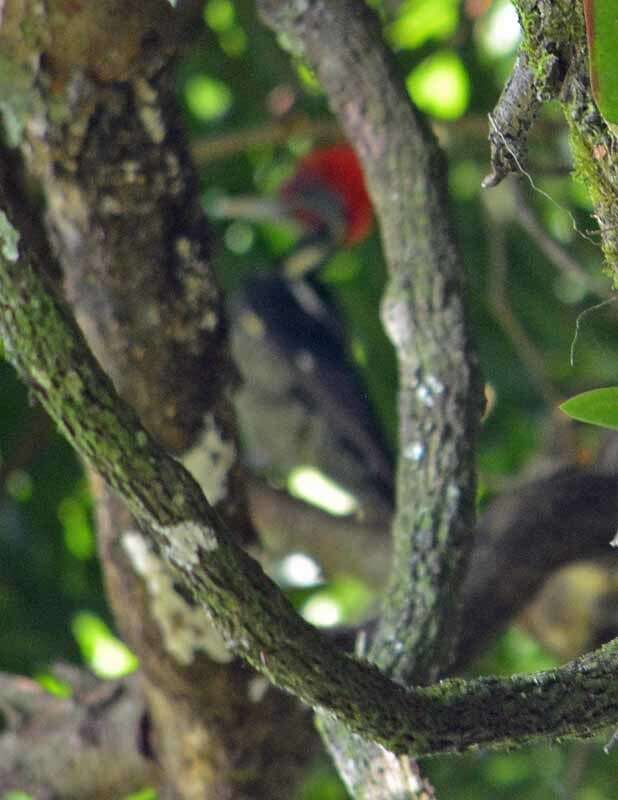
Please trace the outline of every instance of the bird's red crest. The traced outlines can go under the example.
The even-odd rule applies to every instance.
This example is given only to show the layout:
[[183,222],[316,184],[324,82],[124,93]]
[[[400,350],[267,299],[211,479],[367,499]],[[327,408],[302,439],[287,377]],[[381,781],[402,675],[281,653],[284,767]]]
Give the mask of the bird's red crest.
[[302,159],[295,175],[283,188],[284,197],[302,189],[303,183],[318,181],[341,199],[345,211],[346,223],[343,243],[348,246],[354,245],[367,237],[373,228],[373,211],[366,187],[362,170],[354,150],[347,143],[314,150]]

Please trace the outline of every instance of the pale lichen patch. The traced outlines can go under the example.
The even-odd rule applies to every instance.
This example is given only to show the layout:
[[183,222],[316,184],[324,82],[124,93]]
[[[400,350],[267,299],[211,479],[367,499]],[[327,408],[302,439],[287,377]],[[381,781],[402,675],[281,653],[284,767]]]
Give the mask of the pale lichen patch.
[[426,451],[425,446],[420,442],[413,442],[406,446],[403,452],[404,457],[409,460],[417,462],[421,460],[424,456]]
[[426,383],[430,390],[434,395],[442,395],[445,389],[444,385],[435,375],[429,374],[426,378]]
[[404,351],[411,346],[411,342],[413,341],[414,331],[409,308],[405,300],[399,297],[394,293],[388,294],[387,292],[382,304],[382,319],[389,337],[396,348]]
[[141,77],[140,77],[135,80],[134,85],[137,98],[144,103],[150,104],[154,103],[157,97],[157,92],[148,81]]
[[376,784],[383,787],[386,796],[411,796],[423,790],[423,784],[415,769],[415,765],[411,764],[407,769],[403,770],[398,756],[377,744],[380,755],[380,759],[372,759],[370,763]]
[[461,495],[461,489],[457,485],[453,483],[449,483],[446,494],[447,498],[451,503],[455,503],[459,502]]
[[432,394],[428,387],[424,383],[418,386],[416,392],[417,398],[419,402],[429,408],[433,407],[434,401]]
[[204,416],[203,428],[200,437],[194,446],[182,459],[185,466],[197,480],[209,502],[214,506],[224,499],[227,493],[228,477],[229,473],[236,461],[236,447],[234,441],[223,436],[211,412]]
[[148,569],[150,557],[155,558],[144,536],[136,530],[126,530],[122,536],[122,544],[126,552],[130,559],[132,566],[139,575],[143,576],[148,573]]
[[191,241],[185,236],[180,236],[175,240],[174,244],[176,252],[180,257],[186,260],[191,256],[192,247],[191,246]]
[[183,570],[190,571],[198,565],[200,551],[208,552],[216,549],[218,545],[214,531],[203,524],[188,520],[169,526],[163,526],[151,523],[166,542],[163,546],[166,554],[173,563]]
[[212,625],[205,610],[200,606],[194,606],[187,602],[175,589],[172,574],[163,560],[155,554],[142,534],[135,530],[129,530],[122,537],[122,544],[136,573],[143,578],[150,600],[150,608],[152,615],[160,629],[165,649],[181,664],[188,665],[193,661],[197,652],[203,652],[218,663],[228,663],[233,657],[221,637]]
[[18,242],[19,244],[20,234],[12,225],[4,212],[0,210],[0,249],[4,258],[11,262],[16,262],[19,257]]
[[139,116],[146,132],[152,141],[156,144],[160,144],[164,141],[166,134],[165,126],[162,115],[159,109],[154,106],[146,105],[139,108]]
[[202,327],[206,330],[210,332],[214,331],[217,327],[219,319],[217,314],[214,310],[210,309],[203,314],[202,320]]
[[258,703],[261,702],[271,685],[269,681],[264,677],[260,675],[257,675],[249,681],[247,688],[249,700],[254,703]]
[[428,374],[422,383],[421,381],[416,388],[416,397],[421,404],[428,408],[434,407],[437,398],[444,393],[444,386],[434,375]]

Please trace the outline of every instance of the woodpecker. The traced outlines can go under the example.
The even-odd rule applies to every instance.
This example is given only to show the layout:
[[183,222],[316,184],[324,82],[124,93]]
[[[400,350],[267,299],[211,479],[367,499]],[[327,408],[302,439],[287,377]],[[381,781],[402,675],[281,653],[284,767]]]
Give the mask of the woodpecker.
[[343,328],[335,316],[327,314],[327,306],[322,304],[311,313],[296,291],[298,283],[275,273],[254,277],[233,294],[228,307],[231,324],[232,353],[244,381],[234,397],[242,433],[245,461],[255,470],[278,478],[300,464],[317,468],[357,498],[361,515],[367,520],[388,518],[393,506],[393,462],[374,417],[365,389],[349,359]]
[[277,196],[271,199],[244,197],[227,198],[219,200],[212,209],[215,216],[231,218],[245,218],[257,220],[293,220],[300,226],[301,236],[291,252],[284,257],[282,267],[288,277],[297,279],[323,265],[338,247],[352,247],[367,238],[373,229],[374,217],[362,170],[354,150],[346,143],[316,149],[300,160],[294,175],[283,183]]
[[295,171],[273,198],[234,197],[220,201],[214,210],[219,217],[295,221],[301,231],[299,240],[273,271],[252,275],[228,299],[232,349],[243,380],[235,399],[243,441],[245,462],[259,472],[278,479],[300,464],[317,468],[354,495],[364,518],[388,518],[393,502],[393,462],[376,423],[364,388],[348,358],[345,334],[324,287],[315,282],[314,273],[339,248],[353,247],[369,236],[373,227],[373,212],[359,161],[350,145],[339,144],[314,150],[300,160]]
[[280,196],[294,217],[310,230],[327,229],[338,244],[351,247],[369,236],[373,226],[373,213],[362,170],[354,150],[347,143],[314,150],[301,160],[293,177],[283,184]]

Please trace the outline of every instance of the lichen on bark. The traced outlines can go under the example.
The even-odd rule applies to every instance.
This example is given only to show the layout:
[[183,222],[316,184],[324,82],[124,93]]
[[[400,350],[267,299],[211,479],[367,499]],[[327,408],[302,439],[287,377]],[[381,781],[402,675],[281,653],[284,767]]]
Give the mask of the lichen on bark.
[[[486,186],[492,186],[509,171],[518,172],[525,168],[526,137],[541,104],[555,98],[560,100],[569,130],[575,177],[585,185],[592,201],[601,236],[601,244],[605,260],[605,270],[618,287],[618,172],[615,134],[598,111],[591,92],[582,4],[568,0],[515,0],[514,4],[518,12],[523,34],[519,57],[513,75],[490,118],[494,123],[490,130],[493,152],[492,159],[493,173],[487,180]],[[519,80],[518,75],[524,66],[529,80]]]

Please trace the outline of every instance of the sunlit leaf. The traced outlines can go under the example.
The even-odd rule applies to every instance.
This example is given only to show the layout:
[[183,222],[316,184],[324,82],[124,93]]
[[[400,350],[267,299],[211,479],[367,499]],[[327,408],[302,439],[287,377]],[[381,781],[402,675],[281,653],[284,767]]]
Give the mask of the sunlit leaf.
[[305,63],[299,63],[295,65],[296,67],[297,73],[305,89],[310,93],[317,94],[322,92],[321,86],[313,70]]
[[417,48],[429,39],[443,40],[455,33],[459,20],[459,0],[442,0],[438,3],[433,0],[409,0],[403,7],[399,17],[387,27],[387,35],[390,41],[396,48],[405,49]]
[[354,577],[346,575],[337,578],[313,593],[302,606],[300,611],[303,616],[313,624],[322,627],[328,627],[343,622],[353,624],[364,618],[368,610],[375,601],[375,595],[363,582]]
[[203,11],[205,21],[210,28],[219,33],[230,30],[234,24],[235,20],[235,12],[233,4],[228,0],[208,0]]
[[480,49],[493,58],[498,58],[510,54],[517,46],[521,37],[521,31],[516,11],[512,4],[506,0],[499,2],[493,2],[490,10],[482,17],[477,26],[477,32]]
[[207,75],[195,75],[188,80],[185,89],[186,101],[190,111],[198,118],[206,122],[215,120],[221,117],[228,111],[232,104],[232,93],[226,84]]
[[302,616],[313,625],[317,627],[332,627],[342,621],[342,611],[339,604],[335,598],[330,596],[327,592],[321,592],[313,595],[305,602],[301,609]]
[[284,557],[276,566],[276,577],[279,584],[288,587],[314,587],[321,582],[321,571],[318,563],[306,554],[298,552],[293,552]]
[[461,116],[467,109],[470,93],[470,83],[467,71],[458,56],[453,51],[441,51],[431,56],[419,64],[408,76],[406,83],[411,98],[418,107],[435,117],[447,119],[455,119]]
[[561,410],[569,416],[576,420],[612,429],[618,430],[618,387],[609,387],[588,391],[571,398],[560,406]]
[[151,788],[146,788],[131,794],[124,797],[123,800],[157,800],[158,796],[157,792]]
[[41,673],[36,676],[36,680],[46,691],[55,696],[63,698],[71,697],[73,692],[71,686],[67,683],[59,679],[50,673]]
[[81,486],[73,495],[63,498],[58,509],[58,516],[63,528],[65,546],[73,556],[81,560],[90,559],[95,553],[95,539],[90,518],[90,498],[87,492],[84,492]]
[[96,675],[105,678],[116,678],[128,674],[136,669],[138,665],[137,659],[125,645],[113,635],[103,620],[94,614],[87,612],[81,612],[75,616],[72,622],[72,630],[85,660]]
[[288,478],[288,490],[291,494],[304,500],[334,515],[346,515],[352,513],[357,508],[357,502],[352,495],[314,467],[299,466],[291,472]]

